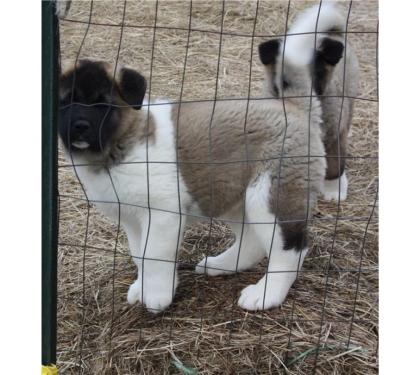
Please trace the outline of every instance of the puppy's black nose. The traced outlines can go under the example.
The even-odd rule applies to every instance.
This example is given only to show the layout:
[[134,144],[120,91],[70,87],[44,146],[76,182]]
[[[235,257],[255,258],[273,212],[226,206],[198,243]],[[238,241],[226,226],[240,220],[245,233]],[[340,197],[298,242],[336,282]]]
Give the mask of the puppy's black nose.
[[90,123],[86,120],[78,120],[73,123],[73,127],[75,131],[79,134],[81,134],[88,130],[90,126]]

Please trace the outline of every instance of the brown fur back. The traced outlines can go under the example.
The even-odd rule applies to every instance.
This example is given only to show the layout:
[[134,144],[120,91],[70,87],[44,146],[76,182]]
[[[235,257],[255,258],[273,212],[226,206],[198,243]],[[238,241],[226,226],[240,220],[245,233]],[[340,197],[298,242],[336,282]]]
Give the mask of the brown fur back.
[[[296,195],[289,203],[296,208],[285,207],[289,204],[281,199],[279,207],[284,212],[300,212],[304,209],[300,201],[307,196],[308,152],[308,133],[309,119],[307,114],[291,101],[286,102],[287,122],[287,131],[282,101],[278,100],[250,100],[247,114],[247,101],[224,101],[216,102],[213,115],[213,103],[186,103],[173,107],[172,116],[175,128],[178,129],[178,154],[181,173],[190,192],[204,214],[211,216],[220,216],[242,203],[247,186],[255,180],[261,173],[268,171],[275,180],[278,176],[281,163],[281,192],[288,192],[286,199]],[[319,108],[314,104],[311,127],[312,131],[310,153],[315,156],[309,164],[311,185],[310,189],[317,192],[324,177],[325,169],[324,153],[319,129]],[[310,193],[311,200],[315,194]],[[179,109],[179,123],[177,123]]]

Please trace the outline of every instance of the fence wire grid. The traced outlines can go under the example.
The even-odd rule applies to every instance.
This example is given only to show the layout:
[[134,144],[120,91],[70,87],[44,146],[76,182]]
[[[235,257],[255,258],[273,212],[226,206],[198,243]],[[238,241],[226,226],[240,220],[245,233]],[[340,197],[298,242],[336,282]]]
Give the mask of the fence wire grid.
[[[59,151],[59,212],[57,365],[63,374],[333,374],[374,374],[378,373],[378,91],[378,5],[376,1],[341,1],[336,4],[347,20],[345,38],[356,53],[360,66],[359,95],[354,97],[354,111],[346,163],[350,190],[346,201],[328,202],[318,199],[314,216],[305,218],[310,240],[309,252],[295,282],[281,307],[261,312],[246,312],[236,304],[242,288],[258,281],[268,269],[267,259],[250,270],[227,276],[212,277],[194,272],[196,264],[205,256],[219,254],[233,244],[235,238],[229,226],[242,225],[240,248],[245,224],[277,224],[248,222],[244,212],[241,221],[227,220],[222,222],[213,217],[190,215],[181,209],[179,186],[179,166],[186,161],[174,160],[178,173],[178,210],[142,205],[121,201],[109,171],[109,177],[114,189],[116,201],[90,201],[77,174],[71,153],[70,160]],[[297,13],[321,1],[209,1],[117,0],[113,1],[72,1],[69,13],[59,20],[60,46],[60,62],[73,64],[80,59],[102,60],[113,64],[115,76],[117,65],[127,65],[139,71],[147,80],[147,99],[165,98],[158,104],[151,103],[142,107],[149,118],[152,105],[205,102],[212,104],[212,114],[208,129],[211,141],[212,123],[216,102],[230,100],[246,103],[246,113],[250,100],[262,100],[264,73],[258,54],[258,45],[267,40],[284,36]],[[154,315],[139,304],[129,305],[126,300],[127,289],[138,276],[120,222],[112,223],[95,208],[95,202],[146,209],[149,213],[148,233],[153,223],[150,212],[161,211],[179,216],[179,238],[183,238],[173,265],[178,268],[179,282],[172,304],[162,313]],[[322,155],[305,154],[273,156],[280,165],[285,158],[308,160]],[[186,216],[194,216],[198,221],[181,232],[181,219]],[[263,161],[246,158],[224,162],[240,165]],[[208,153],[211,168],[217,168],[210,141]],[[148,166],[164,162],[147,159],[146,162],[128,162]],[[244,131],[246,135],[247,118],[245,114]],[[212,192],[211,172],[208,184]],[[144,252],[141,259],[149,259]]]

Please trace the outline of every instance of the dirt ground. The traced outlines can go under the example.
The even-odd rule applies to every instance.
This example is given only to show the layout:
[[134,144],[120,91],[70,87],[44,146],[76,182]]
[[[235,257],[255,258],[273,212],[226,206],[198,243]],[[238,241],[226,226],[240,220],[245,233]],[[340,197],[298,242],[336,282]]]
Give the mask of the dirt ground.
[[[61,155],[59,160],[60,226],[59,242],[58,365],[62,374],[264,374],[278,373],[299,374],[378,374],[378,217],[377,212],[378,164],[377,41],[378,5],[376,1],[353,1],[349,14],[348,41],[353,46],[359,59],[361,72],[359,97],[356,101],[348,161],[349,190],[348,199],[340,204],[318,201],[315,220],[310,225],[311,249],[300,275],[284,304],[279,308],[261,313],[244,312],[236,304],[240,289],[262,277],[266,263],[261,264],[253,270],[235,275],[210,278],[193,272],[193,267],[207,252],[219,253],[234,240],[228,226],[218,222],[212,232],[214,243],[210,250],[207,224],[199,224],[187,229],[180,257],[180,284],[173,304],[165,313],[154,316],[138,305],[132,307],[126,303],[126,291],[137,275],[129,255],[125,234],[87,203],[71,168]],[[133,1],[95,1],[90,12],[91,1],[74,1],[66,19],[60,21],[61,60],[73,62],[76,57],[116,61],[139,69],[148,79],[152,97],[163,97],[174,101],[179,100],[188,37],[188,54],[185,66],[183,100],[210,100],[214,98],[220,40],[222,44],[218,84],[218,98],[247,98],[251,59],[251,98],[261,94],[263,71],[256,52],[259,43],[284,33],[288,1],[228,1],[224,3],[223,34],[220,38],[223,2],[193,0],[190,23],[190,1]],[[295,0],[290,3],[290,20],[300,10],[316,2]],[[340,5],[347,16],[349,10],[349,2],[341,1]]]

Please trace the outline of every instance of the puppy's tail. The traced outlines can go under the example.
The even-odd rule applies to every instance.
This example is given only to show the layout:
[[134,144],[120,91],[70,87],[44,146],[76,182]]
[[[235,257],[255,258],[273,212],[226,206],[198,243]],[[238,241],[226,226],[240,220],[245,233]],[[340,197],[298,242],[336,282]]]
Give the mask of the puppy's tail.
[[320,40],[325,33],[334,32],[344,32],[346,23],[345,19],[331,2],[319,4],[307,9],[300,13],[290,28],[285,39],[285,47],[284,57],[291,63],[297,65],[308,65],[312,60],[315,47],[315,39]]

